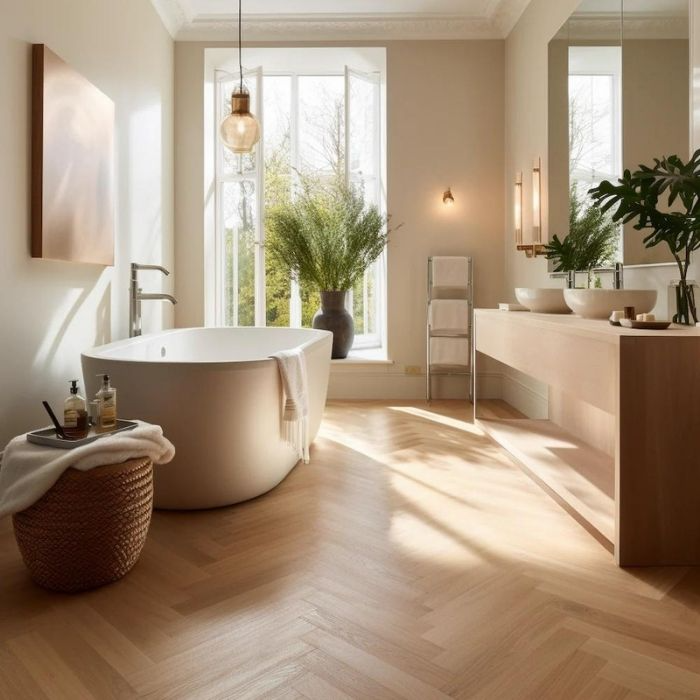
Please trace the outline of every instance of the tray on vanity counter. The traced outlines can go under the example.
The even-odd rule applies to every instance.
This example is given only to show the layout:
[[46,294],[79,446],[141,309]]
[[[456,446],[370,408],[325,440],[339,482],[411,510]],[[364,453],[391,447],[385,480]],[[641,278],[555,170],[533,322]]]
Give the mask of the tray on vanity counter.
[[27,434],[27,441],[39,445],[70,450],[93,442],[101,438],[134,429],[138,424],[136,421],[117,419],[117,427],[113,430],[106,432],[96,433],[92,427],[85,438],[73,440],[66,440],[59,437],[56,433],[56,429],[52,427],[34,431]]

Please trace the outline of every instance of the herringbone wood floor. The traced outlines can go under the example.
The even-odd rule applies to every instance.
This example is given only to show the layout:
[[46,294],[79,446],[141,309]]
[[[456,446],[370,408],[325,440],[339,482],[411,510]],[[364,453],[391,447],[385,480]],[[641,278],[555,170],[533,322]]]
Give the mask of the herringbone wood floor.
[[241,506],[200,513],[156,513],[143,558],[129,576],[117,584],[78,597],[48,594],[30,584],[16,549],[8,520],[0,524],[0,697],[10,700],[52,698],[368,698],[446,698],[700,698],[700,569],[617,570],[609,554],[470,424],[465,405],[451,402],[436,404],[331,403],[309,466],[299,465],[275,491]]

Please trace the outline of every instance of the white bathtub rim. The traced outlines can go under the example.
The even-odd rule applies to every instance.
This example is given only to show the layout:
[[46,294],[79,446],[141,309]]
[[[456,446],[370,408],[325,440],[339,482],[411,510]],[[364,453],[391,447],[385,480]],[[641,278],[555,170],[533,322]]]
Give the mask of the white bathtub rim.
[[[81,357],[124,364],[136,364],[140,366],[169,367],[182,366],[191,367],[202,366],[210,369],[215,368],[219,369],[232,368],[236,365],[247,368],[267,365],[275,360],[270,356],[252,359],[210,360],[197,359],[187,360],[170,360],[166,358],[157,360],[149,359],[126,358],[104,353],[150,341],[154,339],[185,333],[189,331],[218,330],[239,330],[235,327],[189,327],[183,328],[167,329],[131,338],[126,338],[90,348],[81,353]],[[318,329],[274,327],[275,331],[288,332],[296,332],[303,331],[314,335],[310,339],[294,346],[303,350],[309,350],[323,341],[332,340],[332,332]],[[266,327],[241,327],[240,330],[266,330]]]

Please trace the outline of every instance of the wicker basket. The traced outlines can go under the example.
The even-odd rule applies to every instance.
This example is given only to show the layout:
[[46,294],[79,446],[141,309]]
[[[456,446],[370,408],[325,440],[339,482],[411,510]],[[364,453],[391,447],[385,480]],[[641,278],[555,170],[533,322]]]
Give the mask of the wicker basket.
[[76,592],[93,588],[115,581],[125,575],[135,564],[144,545],[151,517],[153,500],[153,463],[145,457],[118,464],[102,466],[85,472],[69,468],[45,495],[29,508],[13,516],[15,536],[23,559],[36,583],[47,589],[65,592]]

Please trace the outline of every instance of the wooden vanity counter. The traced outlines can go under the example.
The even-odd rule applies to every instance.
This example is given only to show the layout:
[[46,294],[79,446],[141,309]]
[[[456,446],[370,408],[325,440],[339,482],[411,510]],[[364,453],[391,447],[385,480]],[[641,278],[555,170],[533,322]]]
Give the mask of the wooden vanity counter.
[[[524,470],[613,552],[619,565],[700,564],[700,328],[673,328],[666,331],[642,331],[611,326],[607,321],[587,320],[572,316],[479,309],[475,311],[475,346],[477,358],[481,352],[548,385],[551,400],[549,419],[478,420],[484,430],[507,449]],[[571,429],[577,422],[565,419],[576,412],[581,430]],[[479,418],[475,399],[475,418]]]

